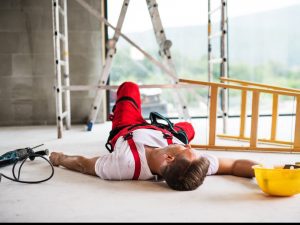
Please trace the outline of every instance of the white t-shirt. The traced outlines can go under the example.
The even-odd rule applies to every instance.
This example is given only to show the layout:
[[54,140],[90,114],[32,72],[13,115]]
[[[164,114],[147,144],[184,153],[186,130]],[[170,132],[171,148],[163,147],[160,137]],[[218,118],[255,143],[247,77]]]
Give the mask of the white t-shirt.
[[[103,156],[99,157],[95,165],[95,169],[96,173],[100,178],[110,180],[132,180],[135,168],[135,163],[133,155],[127,141],[121,136],[117,141],[114,148],[113,152]],[[133,139],[138,150],[139,155],[141,162],[141,169],[140,173],[139,180],[147,180],[157,178],[151,172],[147,162],[144,145],[156,147],[164,147],[168,145],[167,140],[163,136],[163,132],[151,129],[138,129],[133,132]],[[211,175],[216,173],[218,169],[219,165],[218,159],[215,156],[195,150],[195,153],[200,156],[206,158],[210,161],[210,165],[208,170],[207,175]],[[173,137],[173,143],[184,144],[175,137]]]

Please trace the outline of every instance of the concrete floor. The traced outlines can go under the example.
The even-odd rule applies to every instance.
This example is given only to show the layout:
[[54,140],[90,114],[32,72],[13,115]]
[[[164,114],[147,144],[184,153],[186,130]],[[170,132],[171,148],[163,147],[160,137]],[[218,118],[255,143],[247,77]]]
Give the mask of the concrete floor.
[[[271,197],[263,193],[257,185],[256,180],[229,176],[213,176],[207,177],[203,185],[194,191],[186,192],[179,192],[169,189],[164,182],[156,183],[145,181],[105,181],[95,177],[81,174],[61,168],[55,168],[55,173],[52,179],[44,183],[31,185],[16,183],[3,178],[0,184],[0,222],[300,222],[300,194],[289,197]],[[50,151],[59,151],[74,155],[79,154],[87,156],[95,156],[108,153],[104,146],[111,123],[95,125],[92,132],[86,132],[84,126],[73,126],[71,130],[64,132],[64,139],[56,140],[56,126],[4,127],[0,127],[0,154],[19,148],[44,144],[40,149],[46,148]],[[224,157],[253,159],[267,165],[291,163],[300,160],[300,155],[292,154],[268,153],[233,152],[209,151],[214,155]],[[50,172],[49,166],[40,158],[25,165],[21,178],[31,178],[42,179],[47,177]],[[11,166],[0,169],[1,173],[11,176]],[[197,136],[195,142],[199,144],[201,138]],[[196,127],[202,125],[194,121]]]

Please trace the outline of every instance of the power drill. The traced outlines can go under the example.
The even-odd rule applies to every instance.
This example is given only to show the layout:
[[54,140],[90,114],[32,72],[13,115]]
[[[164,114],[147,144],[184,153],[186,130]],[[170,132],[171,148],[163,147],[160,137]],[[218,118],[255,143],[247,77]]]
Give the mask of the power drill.
[[16,163],[17,161],[21,161],[28,157],[32,162],[38,154],[42,156],[45,155],[49,155],[49,150],[47,149],[35,152],[32,150],[35,148],[42,146],[43,144],[31,148],[29,147],[18,149],[11,151],[8,152],[0,156],[0,167],[2,167]]

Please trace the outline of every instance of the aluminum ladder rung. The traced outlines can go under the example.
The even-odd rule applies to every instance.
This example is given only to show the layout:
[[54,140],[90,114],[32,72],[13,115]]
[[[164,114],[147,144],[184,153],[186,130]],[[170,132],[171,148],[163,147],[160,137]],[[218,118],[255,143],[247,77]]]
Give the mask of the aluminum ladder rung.
[[210,59],[209,62],[210,64],[214,64],[226,62],[226,58],[212,58],[214,59]]
[[59,39],[63,41],[66,41],[66,38],[64,34],[57,31],[55,31],[55,36],[58,36]]
[[57,3],[57,6],[59,10],[59,13],[63,16],[65,16],[65,13],[63,8]]
[[208,12],[208,15],[211,15],[216,12],[222,8],[222,5],[219,6]]
[[226,30],[222,30],[224,31],[220,31],[215,33],[208,36],[209,39],[211,39],[222,36],[224,34],[225,35],[226,34]]
[[62,66],[66,66],[66,62],[63,60],[56,60],[56,64],[58,64]]
[[61,118],[63,119],[67,117],[68,116],[68,112],[66,111],[62,113]]
[[64,34],[60,33],[58,33],[59,38],[63,41],[66,41],[66,38]]

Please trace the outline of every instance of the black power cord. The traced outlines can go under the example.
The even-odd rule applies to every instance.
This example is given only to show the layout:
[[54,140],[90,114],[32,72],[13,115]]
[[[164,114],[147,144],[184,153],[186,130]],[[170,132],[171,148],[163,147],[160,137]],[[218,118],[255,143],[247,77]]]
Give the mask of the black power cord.
[[[12,172],[13,176],[13,178],[5,175],[2,173],[0,173],[0,183],[1,181],[2,176],[3,177],[12,181],[29,184],[35,184],[44,182],[52,178],[54,174],[54,168],[51,162],[46,158],[42,155],[48,155],[49,151],[47,149],[43,151],[34,152],[32,149],[39,147],[40,145],[35,147],[31,148],[18,149],[7,153],[1,157],[6,159],[2,161],[2,162],[4,166],[11,164],[13,164]],[[50,176],[47,178],[42,180],[34,181],[26,181],[20,180],[21,169],[28,158],[32,161],[36,158],[37,157],[38,157],[42,158],[49,163],[50,166],[52,171]],[[18,176],[16,176],[15,170],[16,166],[21,160],[21,163],[18,170]]]

